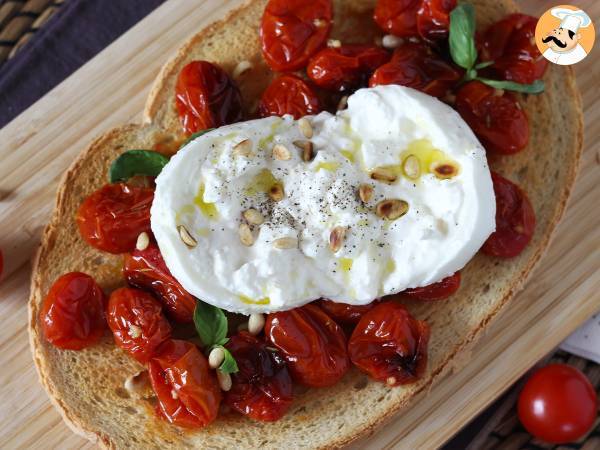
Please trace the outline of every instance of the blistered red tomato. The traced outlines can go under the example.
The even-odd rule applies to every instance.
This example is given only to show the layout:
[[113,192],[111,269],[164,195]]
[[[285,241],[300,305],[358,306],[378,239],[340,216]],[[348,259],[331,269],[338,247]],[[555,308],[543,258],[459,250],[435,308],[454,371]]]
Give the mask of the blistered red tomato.
[[455,293],[460,286],[461,277],[459,272],[457,272],[452,275],[445,278],[438,282],[422,287],[404,290],[404,294],[414,299],[428,301],[434,301],[446,299]]
[[232,336],[226,346],[236,360],[239,372],[232,374],[232,387],[225,395],[225,402],[233,409],[256,420],[265,421],[275,421],[281,418],[292,404],[292,381],[285,360],[278,352],[271,349],[262,341],[246,332],[241,332],[237,335]]
[[547,68],[548,62],[541,54],[535,42],[535,30],[537,23],[537,18],[526,15],[515,13],[492,25],[485,31],[482,42],[481,57],[482,61],[495,61],[492,66],[501,78],[527,84],[541,78]]
[[375,7],[374,16],[374,20],[384,32],[403,37],[418,36],[417,25],[417,14],[421,5],[421,0],[378,0]]
[[154,354],[159,345],[171,337],[171,326],[162,312],[162,305],[148,293],[139,289],[127,288],[121,288],[112,292],[109,299],[107,311],[107,318],[108,324],[113,333],[116,344],[144,365]]
[[497,90],[478,81],[471,81],[460,88],[456,96],[455,108],[471,128],[488,151],[500,154],[513,154],[522,150],[527,146],[529,139],[529,125],[527,117],[515,96],[511,92]]
[[396,84],[407,86],[437,97],[443,97],[462,77],[461,71],[445,61],[434,52],[429,45],[418,43],[406,43],[395,50],[390,62],[379,67],[374,73],[369,82],[370,87],[379,85]]
[[242,119],[242,100],[240,92],[233,80],[219,67],[206,61],[193,61],[186,65],[179,74],[175,88],[175,99],[176,107],[184,132],[190,134],[203,130],[237,122]]
[[363,316],[357,325],[348,343],[348,351],[351,361],[361,370],[376,380],[381,381],[393,386],[415,382],[423,375],[427,362],[427,348],[429,337],[429,327],[425,322],[414,319],[402,305],[395,301],[386,301],[377,305]]
[[41,325],[45,338],[55,346],[64,349],[79,350],[94,344],[100,339],[106,327],[104,310],[106,299],[102,290],[92,277],[86,274],[78,272],[72,272],[61,276],[53,284],[43,302],[40,312]]
[[272,313],[268,315],[265,325],[265,332],[266,338],[272,345],[278,349],[287,362],[289,370],[294,381],[312,387],[321,387],[330,386],[338,382],[348,370],[350,365],[347,353],[345,336],[342,329],[322,310],[314,304],[309,304],[302,307],[287,311]]
[[278,116],[289,114],[298,119],[306,115],[318,114],[321,110],[319,99],[311,87],[302,79],[294,75],[285,74],[274,79],[262,95],[258,110],[261,117]]
[[196,303],[195,299],[191,296],[171,274],[165,263],[160,251],[155,243],[151,243],[145,250],[135,250],[130,254],[126,255],[124,259],[123,274],[126,280],[130,285],[153,292],[162,302],[169,316],[178,322],[187,323],[192,321]]
[[564,364],[551,364],[538,370],[529,378],[519,396],[518,403],[518,416],[524,427],[534,436],[549,443],[558,444],[564,444],[578,440],[587,434],[593,426],[597,416],[597,394],[589,380],[583,373],[574,367]]
[[521,253],[530,241],[533,235],[536,222],[534,210],[525,192],[518,186],[495,172],[491,173],[496,201],[496,229],[484,243],[482,251],[488,255],[505,258],[515,257]]
[[450,19],[449,14],[456,6],[456,0],[422,0],[421,5],[417,13],[417,29],[420,36],[428,40],[439,40],[446,39],[448,36]]
[[377,300],[367,305],[353,305],[331,301],[326,299],[324,299],[317,302],[318,306],[322,309],[333,319],[339,324],[348,325],[355,325],[365,313],[373,308],[377,304]]
[[149,188],[130,186],[123,183],[106,185],[88,196],[81,205],[76,215],[76,219],[80,233],[83,239],[92,246],[100,250],[116,254],[128,252],[135,248],[136,242],[140,232],[150,232],[150,209],[154,195],[154,190]]
[[152,387],[157,396],[158,402],[156,408],[157,414],[162,418],[175,425],[188,428],[199,428],[207,425],[214,421],[217,416],[221,399],[221,391],[213,371],[209,369],[207,360],[197,347],[188,341],[176,340],[167,340],[159,347],[156,355],[149,361],[148,368]]
[[338,48],[327,48],[320,51],[310,59],[307,69],[308,76],[317,86],[334,91],[344,91],[365,85],[373,72],[379,67],[389,61],[390,55],[387,51],[379,47],[363,45],[346,45]]
[[329,35],[332,24],[333,9],[331,0],[269,0],[262,17],[260,33],[262,52],[265,59],[270,68],[280,72],[297,70],[306,66],[308,59],[324,45]]

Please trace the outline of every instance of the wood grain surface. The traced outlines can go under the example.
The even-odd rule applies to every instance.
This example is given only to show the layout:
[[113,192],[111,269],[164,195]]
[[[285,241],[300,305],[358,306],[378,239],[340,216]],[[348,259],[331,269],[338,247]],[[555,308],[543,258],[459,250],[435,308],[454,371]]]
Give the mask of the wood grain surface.
[[[0,131],[0,247],[4,251],[5,269],[0,288],[0,448],[88,448],[92,445],[70,432],[50,404],[38,381],[29,350],[27,331],[27,303],[29,291],[30,261],[52,207],[57,183],[65,169],[94,136],[113,126],[138,119],[151,83],[160,67],[185,39],[202,27],[225,15],[240,0],[169,0],[7,126]],[[600,307],[600,57],[599,41],[591,56],[576,66],[578,84],[583,94],[585,121],[585,147],[579,176],[566,214],[547,253],[528,284],[475,347],[467,364],[445,379],[374,435],[354,444],[352,448],[434,448],[440,446]],[[571,2],[587,11],[600,30],[600,2],[589,0]],[[538,15],[552,5],[541,0],[519,2],[526,12]]]

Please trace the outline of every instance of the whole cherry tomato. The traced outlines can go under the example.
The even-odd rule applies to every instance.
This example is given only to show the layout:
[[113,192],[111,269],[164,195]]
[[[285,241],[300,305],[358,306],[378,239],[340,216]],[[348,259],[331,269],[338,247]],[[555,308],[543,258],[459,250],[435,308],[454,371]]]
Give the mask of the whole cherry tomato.
[[502,78],[520,83],[528,84],[542,77],[549,63],[541,54],[535,42],[535,30],[537,23],[537,18],[526,15],[515,13],[492,25],[486,30],[483,36],[483,47],[481,52],[483,61],[494,61],[493,67]]
[[131,355],[142,364],[147,363],[161,343],[170,338],[171,334],[171,326],[162,312],[162,305],[147,292],[131,288],[120,288],[110,294],[107,311],[107,318],[108,324],[113,333],[116,344]]
[[278,420],[285,414],[292,402],[292,383],[285,360],[279,353],[267,347],[265,343],[246,332],[240,332],[239,334],[232,336],[226,346],[236,360],[239,372],[232,374],[232,388],[225,395],[225,402],[233,409],[256,420],[271,422]]
[[210,128],[214,128],[240,121],[242,117],[242,100],[240,92],[232,79],[219,67],[206,61],[193,61],[186,65],[179,74],[175,89],[176,95],[175,99],[177,111],[185,133],[190,134]]
[[421,0],[378,0],[375,7],[374,16],[375,21],[383,31],[401,37],[418,36],[417,23],[417,14],[421,6]]
[[102,290],[92,277],[86,274],[78,272],[72,272],[61,276],[53,284],[43,302],[40,314],[40,319],[45,338],[55,346],[64,349],[79,350],[94,344],[100,339],[106,327],[104,310],[106,299]]
[[135,248],[136,241],[141,232],[150,232],[150,209],[154,195],[154,190],[149,188],[131,186],[122,183],[106,185],[88,196],[81,205],[76,215],[76,219],[80,233],[83,239],[92,246],[100,250],[116,254],[128,252]]
[[458,271],[452,275],[445,278],[440,281],[427,286],[404,290],[404,294],[414,299],[428,301],[434,301],[446,299],[455,293],[460,286],[461,277]]
[[259,114],[261,117],[276,116],[281,116],[289,114],[298,119],[306,115],[312,115],[321,112],[321,107],[318,98],[310,86],[302,79],[294,75],[285,74],[280,76],[272,81],[263,94],[259,106]]
[[333,9],[331,0],[269,0],[262,18],[260,33],[262,52],[267,63],[272,70],[280,72],[297,70],[305,66],[309,58],[323,46],[329,35],[332,24]]
[[384,382],[391,386],[401,385],[414,382],[420,378],[425,370],[427,362],[427,348],[429,337],[429,327],[425,322],[414,319],[406,309],[396,301],[386,301],[377,305],[363,316],[355,328],[348,345],[348,351],[351,361],[361,370],[376,380]]
[[420,36],[430,41],[446,39],[448,36],[450,19],[449,14],[456,6],[456,0],[422,0],[421,5],[417,13],[417,29]]
[[307,69],[308,76],[315,84],[322,88],[337,91],[342,91],[354,88],[360,87],[366,83],[373,72],[379,67],[389,61],[390,55],[387,51],[379,47],[364,45],[346,45],[339,48],[326,48],[320,51],[310,59]]
[[343,330],[322,310],[314,304],[309,304],[302,307],[287,311],[268,314],[265,326],[266,339],[272,343],[281,353],[286,360],[293,380],[306,386],[317,387],[331,386],[338,382],[348,370],[350,365],[347,353],[345,336]]
[[150,291],[160,298],[168,313],[176,322],[187,323],[193,321],[193,315],[196,304],[195,300],[170,273],[156,244],[152,243],[144,250],[136,250],[124,257],[123,275],[128,283],[136,287]]
[[519,396],[518,403],[518,415],[521,422],[528,432],[541,440],[555,444],[564,444],[578,440],[590,431],[594,424],[597,414],[597,395],[591,383],[583,373],[574,367],[564,364],[551,364],[538,370],[529,378]]
[[377,300],[367,305],[353,305],[336,302],[326,299],[322,299],[317,302],[318,306],[322,309],[339,324],[348,325],[355,325],[365,313],[373,308],[377,304]]
[[176,340],[167,340],[159,347],[155,356],[149,361],[148,368],[152,387],[157,396],[158,402],[156,408],[157,414],[162,418],[175,425],[188,428],[199,428],[207,425],[214,421],[217,416],[221,399],[221,391],[213,371],[209,369],[207,360],[197,347],[188,341]]
[[376,70],[369,81],[369,87],[380,85],[395,84],[407,86],[437,97],[442,97],[459,81],[462,75],[461,71],[445,61],[435,53],[428,45],[421,43],[406,43],[395,50],[391,61],[383,65]]
[[496,199],[496,229],[485,242],[482,248],[483,252],[489,255],[504,258],[511,258],[520,254],[530,241],[533,235],[536,222],[534,210],[525,192],[515,184],[496,173],[492,172],[493,187]]
[[478,81],[471,81],[460,88],[456,97],[455,107],[460,114],[477,136],[488,151],[500,154],[513,154],[525,149],[529,140],[529,125],[527,117],[514,95],[509,92],[497,90]]

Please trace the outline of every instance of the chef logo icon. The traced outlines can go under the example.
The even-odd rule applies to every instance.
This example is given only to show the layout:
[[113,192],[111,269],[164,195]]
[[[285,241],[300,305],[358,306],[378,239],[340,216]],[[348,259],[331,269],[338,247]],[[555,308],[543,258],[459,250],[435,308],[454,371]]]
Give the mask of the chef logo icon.
[[582,10],[576,7],[568,5],[561,5],[547,10],[538,21],[535,32],[536,43],[544,58],[555,64],[564,65],[574,64],[585,58],[591,50],[595,39],[595,29],[590,17]]

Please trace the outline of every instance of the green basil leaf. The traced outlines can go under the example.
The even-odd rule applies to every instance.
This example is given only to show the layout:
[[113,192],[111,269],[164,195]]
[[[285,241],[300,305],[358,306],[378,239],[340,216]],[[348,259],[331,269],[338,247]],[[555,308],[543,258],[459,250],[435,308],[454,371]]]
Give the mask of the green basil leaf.
[[192,141],[201,136],[213,130],[214,130],[214,128],[210,128],[208,129],[202,130],[195,133],[194,133],[187,138],[180,147],[181,148],[182,148]]
[[161,171],[165,165],[169,162],[169,158],[155,151],[145,150],[129,150],[120,155],[111,165],[109,173],[109,178],[111,183],[126,181],[133,176],[140,175],[156,177]]
[[461,3],[453,9],[450,15],[449,38],[450,53],[455,63],[461,67],[468,70],[472,68],[477,58],[477,52],[474,39],[475,29],[475,10],[471,4]]
[[479,70],[489,66],[493,65],[495,61],[484,61],[486,62],[481,62],[475,65],[475,69]]
[[218,370],[224,373],[235,373],[239,371],[237,364],[232,354],[225,348],[223,348],[225,357],[223,363],[219,366]]
[[228,328],[228,322],[226,317],[221,309],[208,304],[201,301],[197,301],[194,312],[194,324],[200,338],[205,347],[211,347],[225,341]]
[[494,80],[483,78],[478,77],[477,79],[482,82],[489,86],[499,89],[509,90],[512,91],[529,94],[538,94],[544,91],[545,88],[543,80],[536,80],[530,84],[522,84],[511,81]]

